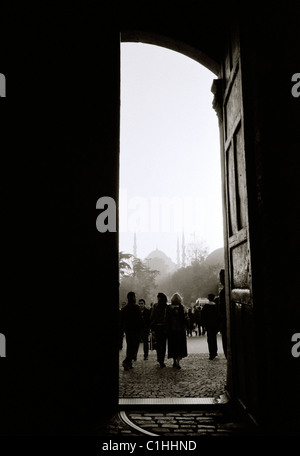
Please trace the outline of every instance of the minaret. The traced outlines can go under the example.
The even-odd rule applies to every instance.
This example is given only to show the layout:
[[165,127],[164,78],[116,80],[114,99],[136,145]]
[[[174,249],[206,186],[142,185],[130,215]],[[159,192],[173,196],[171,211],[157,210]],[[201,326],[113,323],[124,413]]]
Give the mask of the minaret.
[[133,249],[133,253],[134,257],[138,258],[137,257],[137,246],[136,237],[136,233],[134,233],[134,240]]
[[179,243],[179,239],[177,236],[177,266],[179,269],[180,265],[180,254]]
[[186,265],[186,260],[185,247],[184,232],[182,234],[182,267],[185,267]]

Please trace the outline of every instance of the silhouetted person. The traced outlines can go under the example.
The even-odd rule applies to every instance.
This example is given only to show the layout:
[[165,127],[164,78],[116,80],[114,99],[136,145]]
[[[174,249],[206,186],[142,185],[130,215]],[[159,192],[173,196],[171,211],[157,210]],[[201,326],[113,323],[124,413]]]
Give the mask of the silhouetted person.
[[119,333],[119,350],[122,350],[123,346],[124,332],[124,330],[122,326],[121,319],[121,312],[122,308],[126,305],[126,302],[122,302],[121,304],[121,308],[119,308],[119,327],[118,325]]
[[150,317],[151,313],[150,309],[146,308],[145,305],[145,300],[140,298],[138,303],[139,305],[142,318],[141,338],[143,343],[144,356],[144,360],[148,360],[149,347],[149,343],[150,321]]
[[158,303],[154,305],[152,311],[151,315],[150,326],[151,330],[155,332],[155,337],[157,356],[157,360],[159,363],[161,368],[165,367],[165,363],[164,363],[166,351],[167,330],[166,323],[166,313],[168,305],[167,302],[167,296],[163,293],[158,293],[157,297],[158,299]]
[[220,281],[223,286],[222,290],[220,290],[219,297],[219,326],[222,337],[222,341],[223,351],[226,358],[227,358],[227,316],[226,312],[225,291],[225,270],[221,268],[219,275]]
[[204,304],[202,311],[202,323],[206,329],[207,335],[207,339],[209,354],[209,359],[212,360],[216,357],[218,353],[217,340],[217,334],[219,330],[218,313],[218,306],[214,301],[215,295],[211,293],[207,296],[209,303]]
[[189,308],[187,314],[187,334],[188,336],[192,336],[192,334],[194,327],[195,320],[194,315],[192,311],[193,310]]
[[132,362],[136,357],[138,350],[140,341],[142,324],[142,319],[140,309],[136,302],[135,293],[131,291],[127,295],[127,299],[128,303],[121,310],[121,326],[124,330],[126,337],[126,341],[127,345],[126,350],[126,357],[123,362],[124,370],[128,370],[132,368]]
[[182,304],[182,300],[181,296],[176,292],[171,299],[171,305],[168,306],[166,315],[167,323],[168,345],[168,358],[173,358],[173,367],[180,369],[180,360],[187,356],[187,342],[186,338],[185,315],[184,308]]
[[200,304],[196,306],[194,310],[194,316],[195,320],[196,328],[198,328],[198,332],[199,336],[203,335],[205,334],[205,330],[202,324],[201,317],[202,310],[202,306]]

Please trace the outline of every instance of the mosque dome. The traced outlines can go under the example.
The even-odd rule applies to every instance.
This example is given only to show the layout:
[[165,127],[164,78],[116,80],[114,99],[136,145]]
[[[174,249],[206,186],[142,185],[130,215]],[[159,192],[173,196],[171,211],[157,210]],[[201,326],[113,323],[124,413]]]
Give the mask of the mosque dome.
[[205,260],[205,263],[208,265],[214,266],[218,265],[220,268],[224,268],[224,248],[222,247],[223,248],[219,248],[210,253]]
[[172,261],[164,252],[158,249],[155,249],[146,256],[146,259],[155,258],[159,258],[163,259],[167,261]]
[[152,251],[145,257],[145,260],[148,260],[149,268],[159,270],[162,274],[166,273],[170,273],[175,271],[176,267],[175,263],[173,262],[171,258],[167,256],[164,252],[158,249],[156,249]]

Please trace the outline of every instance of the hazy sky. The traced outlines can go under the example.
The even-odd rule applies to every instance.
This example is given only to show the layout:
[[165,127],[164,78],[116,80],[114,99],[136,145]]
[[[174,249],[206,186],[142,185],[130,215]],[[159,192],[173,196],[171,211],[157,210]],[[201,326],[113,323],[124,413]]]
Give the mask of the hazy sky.
[[156,248],[162,250],[176,262],[177,258],[177,240],[181,241],[184,230],[186,243],[194,239],[203,242],[208,248],[209,252],[223,246],[223,230],[221,192],[220,149],[217,116],[212,107],[211,85],[216,76],[197,62],[176,52],[156,46],[134,43],[122,43],[121,52],[121,127],[120,144],[121,156],[120,179],[120,250],[133,254],[133,238],[136,231],[138,257],[143,258]]

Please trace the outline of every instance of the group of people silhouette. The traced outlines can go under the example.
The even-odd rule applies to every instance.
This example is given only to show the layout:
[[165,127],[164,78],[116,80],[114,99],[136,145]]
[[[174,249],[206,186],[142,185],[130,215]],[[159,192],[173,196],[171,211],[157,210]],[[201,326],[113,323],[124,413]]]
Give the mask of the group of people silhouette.
[[[127,294],[127,301],[120,311],[120,349],[122,348],[124,332],[126,339],[126,356],[122,363],[124,370],[129,371],[133,366],[132,361],[136,361],[140,343],[143,343],[144,360],[148,360],[149,348],[149,334],[151,334],[152,342],[152,347],[156,349],[157,361],[162,369],[166,367],[165,360],[167,352],[168,359],[173,359],[173,368],[181,369],[180,361],[187,356],[187,334],[189,315],[185,311],[181,295],[177,292],[172,295],[170,305],[166,295],[160,291],[157,295],[157,302],[148,310],[144,299],[139,299],[137,305],[135,292],[131,291]],[[206,332],[210,361],[218,355],[217,335],[220,330],[222,336],[223,350],[226,358],[227,356],[226,325],[225,294],[223,287],[218,297],[211,293],[207,297],[207,301],[202,308],[201,313],[202,335]],[[220,270],[220,281],[224,286],[224,270]],[[201,334],[199,323],[199,336]]]
[[171,304],[168,304],[167,296],[163,293],[158,293],[157,298],[157,302],[151,310],[146,308],[144,299],[140,299],[137,306],[135,293],[132,291],[127,294],[127,304],[120,310],[120,328],[125,332],[126,340],[126,356],[122,364],[125,371],[132,368],[132,362],[136,360],[137,354],[141,340],[143,341],[144,355],[144,359],[148,360],[149,340],[149,330],[155,339],[155,347],[157,354],[157,360],[161,368],[166,367],[165,363],[166,351],[168,345],[168,358],[173,358],[173,368],[181,369],[180,360],[187,356],[186,325],[184,308],[182,304],[182,299],[178,292],[171,297]]

